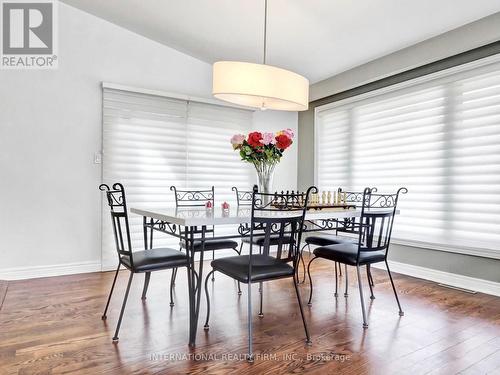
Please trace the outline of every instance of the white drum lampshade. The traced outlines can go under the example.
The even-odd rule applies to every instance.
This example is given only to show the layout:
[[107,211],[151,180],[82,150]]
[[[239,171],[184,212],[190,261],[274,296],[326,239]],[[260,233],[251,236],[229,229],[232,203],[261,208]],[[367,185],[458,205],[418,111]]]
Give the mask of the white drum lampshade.
[[304,77],[291,71],[268,65],[234,61],[220,61],[213,64],[213,94],[216,98],[239,105],[257,108],[290,111],[303,111],[308,109],[309,89],[309,81]]

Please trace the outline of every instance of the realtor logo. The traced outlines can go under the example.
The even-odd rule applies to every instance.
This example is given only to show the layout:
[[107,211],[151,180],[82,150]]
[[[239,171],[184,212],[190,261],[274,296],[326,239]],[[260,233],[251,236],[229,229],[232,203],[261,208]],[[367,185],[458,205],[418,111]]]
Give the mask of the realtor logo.
[[28,2],[9,0],[3,0],[1,3],[2,36],[1,59],[1,67],[5,69],[52,69],[57,67],[56,34],[57,36],[56,21],[56,3],[52,0],[32,0]]

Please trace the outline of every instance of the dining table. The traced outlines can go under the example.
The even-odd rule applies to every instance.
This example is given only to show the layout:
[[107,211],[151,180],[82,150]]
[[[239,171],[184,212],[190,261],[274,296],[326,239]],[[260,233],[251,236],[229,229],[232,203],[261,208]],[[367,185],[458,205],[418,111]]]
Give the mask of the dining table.
[[[189,346],[194,347],[196,342],[201,296],[201,284],[203,276],[204,252],[204,239],[224,239],[249,237],[251,232],[251,221],[252,211],[251,206],[240,206],[228,209],[198,207],[157,208],[134,206],[129,210],[133,213],[143,217],[144,249],[151,249],[153,241],[153,232],[157,231],[165,233],[178,238],[184,242],[189,264],[187,268],[188,276],[189,304]],[[361,209],[350,206],[343,208],[309,209],[306,213],[302,232],[315,232],[336,230],[339,226],[354,225],[355,218],[361,216]],[[215,230],[216,226],[237,225],[238,229],[233,233],[217,236]],[[286,215],[291,213],[277,210],[264,213],[268,215]],[[202,242],[201,250],[194,250],[194,240]],[[198,264],[197,270],[195,266],[196,260]],[[197,260],[196,253],[200,254]]]

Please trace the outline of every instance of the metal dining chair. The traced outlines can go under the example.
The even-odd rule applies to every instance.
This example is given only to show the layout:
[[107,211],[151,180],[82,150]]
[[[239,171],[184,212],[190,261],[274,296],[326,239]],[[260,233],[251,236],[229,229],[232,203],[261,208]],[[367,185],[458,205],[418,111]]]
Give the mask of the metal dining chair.
[[[106,192],[107,201],[110,209],[113,230],[118,258],[118,266],[113,281],[102,318],[103,320],[107,320],[107,313],[119,271],[122,266],[129,270],[130,274],[118,321],[113,339],[114,343],[119,340],[118,336],[133,277],[137,273],[145,273],[146,277],[142,294],[142,299],[145,299],[149,283],[149,277],[151,272],[188,266],[188,259],[187,255],[175,249],[167,248],[152,248],[139,251],[133,251],[130,233],[127,207],[124,186],[120,183],[114,183],[111,188],[108,184],[100,184],[99,189]],[[147,231],[145,235],[147,238]]]
[[[299,247],[309,195],[312,191],[317,191],[316,187],[310,187],[305,194],[289,194],[285,195],[260,193],[255,189],[252,195],[251,220],[249,231],[250,243],[249,254],[218,259],[211,262],[213,270],[205,277],[205,290],[207,301],[207,316],[204,328],[209,330],[210,302],[207,283],[211,273],[217,271],[248,285],[248,353],[247,360],[253,363],[253,335],[252,312],[252,297],[251,293],[252,283],[261,283],[290,277],[293,281],[308,345],[312,343],[310,337],[297,284],[296,273],[299,255]],[[254,248],[255,244],[254,237],[256,233],[263,237],[261,248],[262,252],[254,255]],[[271,255],[270,247],[273,242],[278,246],[276,256]]]
[[[232,188],[236,192],[237,198],[238,206],[247,205],[252,205],[253,191],[240,191],[235,187]],[[253,245],[259,246],[259,253],[261,253],[265,237],[262,232],[261,234],[256,233],[251,240],[251,237],[243,237],[241,242],[240,249],[240,254],[244,243],[249,244],[252,242]],[[292,240],[290,236],[286,236],[282,239],[276,234],[272,234],[270,237],[270,246],[276,246],[281,241],[290,241]],[[288,192],[286,193],[282,192],[281,195],[284,196],[291,193]],[[295,193],[292,191],[292,196]]]
[[[306,246],[307,246],[309,254],[311,254],[311,245],[318,246],[324,246],[345,243],[356,243],[359,232],[359,218],[352,217],[350,218],[346,218],[340,223],[336,222],[335,234],[324,234],[322,233],[309,235],[305,239],[305,244],[301,251],[301,256]],[[344,194],[344,201],[348,204],[354,205],[359,209],[362,205],[363,192],[347,191],[339,187],[337,194]],[[345,265],[345,288],[344,297],[348,297],[348,280],[347,265]],[[374,282],[371,273],[370,265],[368,263],[367,268],[367,274],[368,280],[372,287],[374,286]],[[335,277],[342,276],[342,269],[339,263],[335,262]],[[302,257],[304,272],[303,281],[304,283],[306,275],[305,264]],[[370,189],[374,194],[378,189],[374,187]],[[336,288],[334,295],[336,297],[338,296],[338,292]],[[351,235],[346,237],[345,234]]]
[[[235,191],[238,205],[238,207],[251,206],[253,197],[253,191],[238,190],[236,186],[231,189]],[[248,244],[252,241],[253,245],[259,246],[259,254],[263,253],[262,252],[262,248],[264,240],[264,236],[263,233],[256,233],[252,240],[248,237],[243,237],[241,241],[240,248],[240,255],[242,252],[244,244]],[[282,239],[279,238],[279,235],[273,234],[270,237],[270,246],[277,246],[281,240],[285,243],[290,242],[292,237],[286,236]],[[262,303],[263,287],[262,282],[259,286],[259,292],[261,296],[260,301],[261,301],[258,315],[262,318],[263,316],[263,308]],[[286,194],[282,191],[282,195],[290,194],[288,191]],[[255,184],[254,189],[257,188]],[[294,193],[292,190],[292,196]]]
[[[170,190],[174,192],[175,201],[177,209],[181,208],[198,207],[205,207],[207,201],[210,201],[212,205],[212,209],[217,209],[214,207],[215,199],[214,185],[210,189],[202,190],[177,189],[175,186],[171,186]],[[239,255],[238,242],[230,239],[216,239],[206,238],[205,240],[204,247],[205,251],[212,251],[212,259],[215,259],[215,250],[232,249]],[[194,240],[194,251],[201,251],[203,245],[201,240]],[[172,289],[175,285],[177,270],[174,270],[171,281],[171,287]],[[205,234],[214,235],[214,226],[205,229]],[[180,241],[180,249],[185,249],[186,245],[184,241]],[[241,290],[238,283],[238,294],[241,295]],[[212,281],[214,281],[213,273],[212,275]]]
[[[356,267],[363,318],[363,327],[368,328],[360,271],[360,266],[383,262],[385,262],[392,287],[398,305],[400,317],[404,315],[391,274],[387,260],[388,253],[394,220],[396,214],[399,195],[408,193],[406,188],[399,188],[395,194],[374,194],[373,189],[365,188],[362,196],[361,215],[359,221],[359,232],[357,244],[348,242],[317,247],[313,252],[314,256],[308,264],[308,275],[310,283],[310,292],[308,304],[310,307],[313,291],[313,287],[310,268],[313,261],[320,258]],[[372,285],[369,283],[372,300],[374,299]],[[338,281],[336,276],[336,291]]]

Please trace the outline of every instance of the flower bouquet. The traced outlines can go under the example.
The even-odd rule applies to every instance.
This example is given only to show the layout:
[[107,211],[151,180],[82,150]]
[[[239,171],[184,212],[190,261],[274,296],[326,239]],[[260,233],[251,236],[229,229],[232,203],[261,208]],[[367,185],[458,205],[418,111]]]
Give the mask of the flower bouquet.
[[230,140],[234,150],[238,150],[243,161],[251,163],[255,166],[257,172],[259,185],[259,192],[264,193],[272,193],[272,179],[275,166],[280,162],[284,151],[292,145],[294,136],[294,132],[289,128],[276,133],[263,132],[250,132],[247,137],[241,134],[234,135]]

